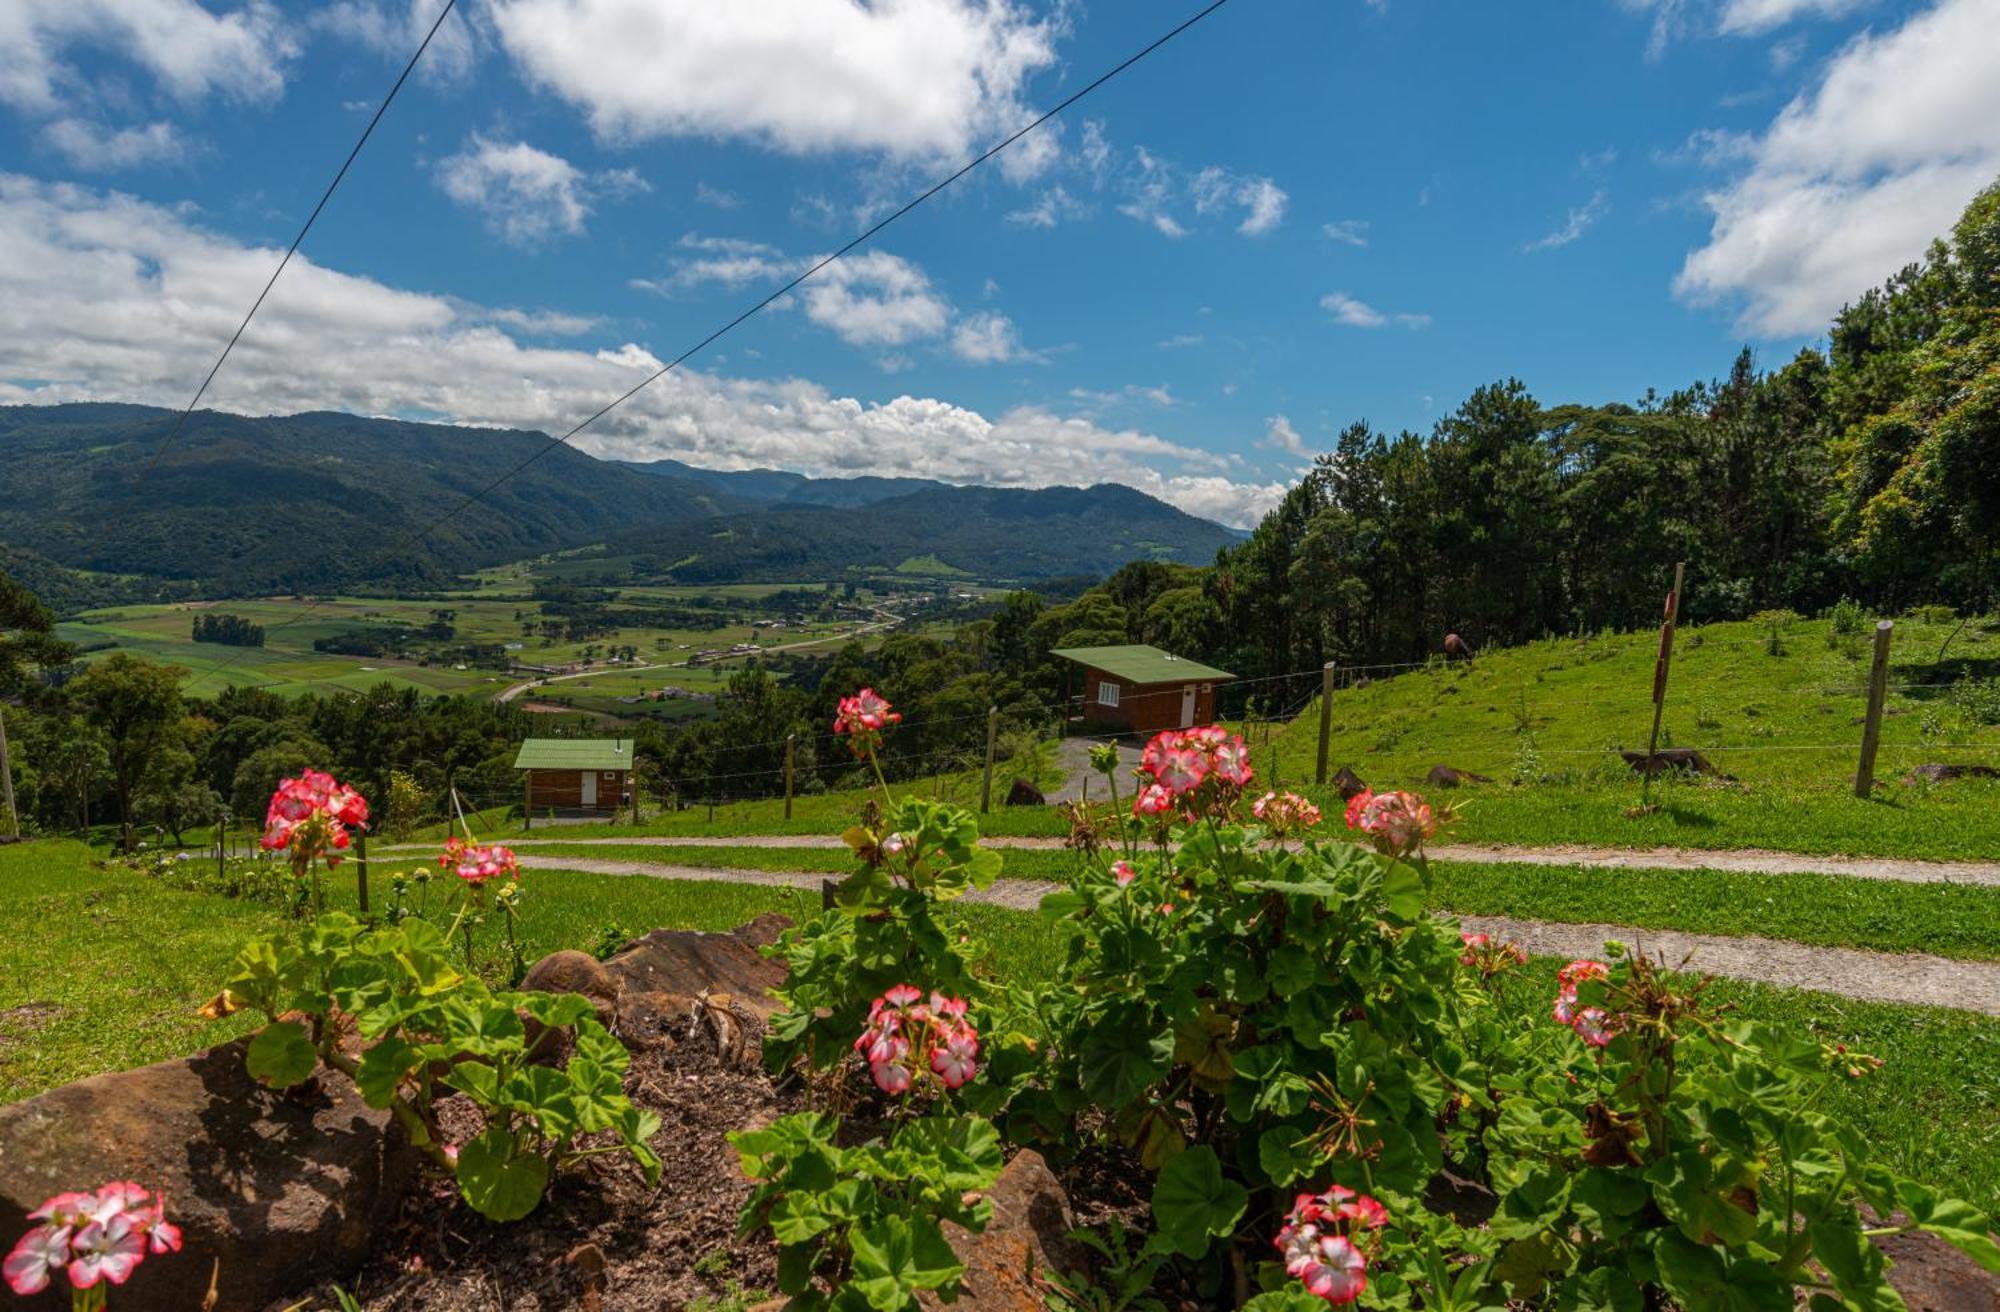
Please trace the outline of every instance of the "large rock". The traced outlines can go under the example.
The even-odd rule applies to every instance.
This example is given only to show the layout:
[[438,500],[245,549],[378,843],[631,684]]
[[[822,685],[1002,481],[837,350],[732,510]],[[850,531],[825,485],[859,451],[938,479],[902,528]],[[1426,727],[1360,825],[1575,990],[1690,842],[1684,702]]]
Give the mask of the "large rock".
[[550,993],[577,993],[589,999],[601,1020],[608,1020],[615,1011],[620,992],[619,984],[596,958],[585,952],[567,949],[547,955],[529,969],[519,985],[521,990]]
[[760,948],[769,944],[788,922],[783,916],[767,915],[731,931],[716,933],[661,929],[636,940],[603,964],[607,975],[618,984],[621,995],[653,993],[720,999],[722,995],[765,1020],[778,1009],[769,991],[784,983],[785,965],[761,955]]
[[[986,1229],[977,1236],[948,1225],[947,1238],[965,1269],[958,1298],[950,1307],[956,1312],[1037,1312],[1045,1306],[1042,1291],[1051,1272],[1081,1272],[1090,1270],[1090,1255],[1067,1236],[1076,1227],[1067,1196],[1042,1157],[1032,1150],[1022,1150],[1007,1164],[990,1193],[994,1214]],[[927,1294],[922,1301],[929,1308],[945,1306]]]
[[1350,801],[1359,794],[1368,791],[1368,785],[1350,768],[1342,766],[1333,777],[1332,785],[1339,794],[1343,802]]
[[2000,770],[1990,766],[1974,764],[1932,764],[1920,764],[1906,774],[1903,781],[1907,786],[1923,782],[1940,784],[1968,778],[1980,778],[1985,779],[2000,778]]
[[1650,754],[1638,751],[1621,751],[1620,755],[1631,769],[1645,776],[1654,777],[1676,773],[1710,776],[1728,781],[1732,777],[1724,774],[1697,750],[1689,748],[1662,748]]
[[1430,786],[1436,788],[1454,788],[1467,785],[1493,782],[1490,778],[1472,771],[1460,769],[1446,764],[1440,764],[1432,767],[1427,776],[1427,781]]
[[[349,1082],[336,1076],[282,1095],[260,1088],[244,1071],[244,1040],[188,1058],[87,1079],[0,1109],[0,1234],[8,1244],[28,1227],[25,1214],[59,1191],[91,1189],[113,1180],[131,1180],[165,1197],[169,1218],[184,1230],[183,1251],[146,1258],[112,1304],[134,1308],[193,1309],[201,1306],[215,1268],[219,1298],[214,1312],[252,1312],[317,1279],[345,1278],[367,1255],[374,1232],[393,1218],[402,1192],[414,1177],[416,1160],[387,1114],[367,1108]],[[60,1288],[28,1301],[30,1306],[60,1306]]]

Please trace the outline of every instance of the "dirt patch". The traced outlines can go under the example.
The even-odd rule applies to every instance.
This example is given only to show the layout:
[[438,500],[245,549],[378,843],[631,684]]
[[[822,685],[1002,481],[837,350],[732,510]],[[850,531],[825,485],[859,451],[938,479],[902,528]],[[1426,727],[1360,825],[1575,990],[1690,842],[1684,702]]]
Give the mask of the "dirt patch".
[[52,1002],[33,1001],[0,1011],[0,1055],[20,1044],[29,1036],[67,1013],[69,1009]]
[[[484,1221],[464,1207],[448,1184],[416,1192],[379,1240],[375,1257],[349,1290],[368,1312],[547,1312],[553,1309],[600,1309],[604,1312],[650,1312],[775,1288],[775,1249],[766,1235],[744,1241],[736,1236],[738,1214],[751,1190],[725,1137],[730,1131],[800,1109],[798,1093],[780,1093],[761,1069],[724,1063],[709,1043],[693,1041],[634,1053],[625,1085],[632,1099],[662,1116],[663,1128],[651,1142],[664,1161],[660,1184],[651,1189],[627,1159],[607,1155],[559,1178],[540,1208],[525,1221],[505,1226]],[[316,1305],[332,1305],[330,1286],[320,1288]]]

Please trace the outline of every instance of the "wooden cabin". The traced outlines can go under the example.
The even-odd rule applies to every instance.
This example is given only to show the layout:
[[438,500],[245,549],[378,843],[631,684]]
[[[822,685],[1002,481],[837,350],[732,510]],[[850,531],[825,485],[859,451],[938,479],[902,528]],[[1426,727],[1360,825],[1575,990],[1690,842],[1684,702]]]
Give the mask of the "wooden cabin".
[[1235,679],[1234,675],[1146,644],[1055,649],[1051,654],[1070,662],[1082,672],[1081,697],[1072,697],[1067,673],[1065,702],[1073,717],[1089,724],[1114,727],[1132,733],[1149,735],[1163,730],[1212,723],[1216,716],[1216,688]]
[[557,813],[609,816],[630,805],[634,742],[629,739],[601,740],[579,739],[528,739],[523,742],[513,766],[523,774],[524,801],[530,816]]

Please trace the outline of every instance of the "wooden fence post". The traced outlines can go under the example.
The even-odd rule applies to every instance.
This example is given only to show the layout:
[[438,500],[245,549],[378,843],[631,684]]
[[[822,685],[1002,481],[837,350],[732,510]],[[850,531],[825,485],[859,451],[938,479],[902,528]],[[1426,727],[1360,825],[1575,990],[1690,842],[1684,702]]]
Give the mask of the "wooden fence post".
[[1642,805],[1650,805],[1650,785],[1658,766],[1656,759],[1679,610],[1684,586],[1685,562],[1678,562],[1675,569],[1674,586],[1667,599],[1657,649],[1652,696],[1654,707],[1645,771],[1642,776]]
[[1889,651],[1894,622],[1881,619],[1876,627],[1860,758],[1855,785],[1855,796],[1865,799],[1871,796],[1887,687]]
[[227,834],[226,821],[223,814],[219,812],[216,823],[216,840],[217,874],[219,882],[224,876],[225,872]]
[[990,813],[991,791],[997,744],[997,733],[999,712],[997,707],[989,707],[980,810],[982,814]]
[[794,780],[796,733],[789,733],[785,742],[784,771],[784,818],[789,821],[793,816]]
[[532,827],[532,782],[533,770],[523,770],[523,827],[524,833],[530,831]]
[[20,831],[5,724],[4,706],[0,706],[0,802],[5,804],[10,836],[19,837]]
[[368,915],[370,909],[369,894],[369,868],[366,832],[364,828],[357,828],[355,834],[356,863],[358,890],[358,905],[360,913],[364,917]]
[[1323,664],[1315,773],[1315,784],[1324,786],[1328,777],[1331,717],[1331,700],[1334,686],[1335,662],[1329,661]]

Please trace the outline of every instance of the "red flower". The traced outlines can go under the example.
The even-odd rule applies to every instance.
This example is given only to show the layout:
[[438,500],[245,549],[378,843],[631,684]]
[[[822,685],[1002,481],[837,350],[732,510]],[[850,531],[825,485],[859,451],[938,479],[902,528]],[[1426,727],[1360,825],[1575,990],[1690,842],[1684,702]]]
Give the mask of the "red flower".
[[315,858],[324,858],[330,868],[340,863],[337,853],[349,847],[348,827],[366,827],[369,809],[362,795],[323,772],[307,769],[297,778],[283,779],[272,797],[267,811],[266,828],[259,845],[268,850],[291,850],[294,871],[303,874]]
[[963,999],[932,992],[926,1005],[922,991],[906,983],[892,987],[872,1003],[866,1027],[852,1046],[867,1060],[874,1083],[885,1093],[901,1094],[909,1091],[925,1066],[946,1089],[957,1089],[976,1076],[980,1049],[978,1034],[966,1016],[969,1004]]

